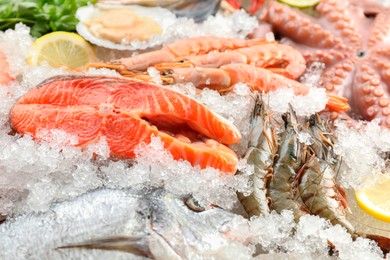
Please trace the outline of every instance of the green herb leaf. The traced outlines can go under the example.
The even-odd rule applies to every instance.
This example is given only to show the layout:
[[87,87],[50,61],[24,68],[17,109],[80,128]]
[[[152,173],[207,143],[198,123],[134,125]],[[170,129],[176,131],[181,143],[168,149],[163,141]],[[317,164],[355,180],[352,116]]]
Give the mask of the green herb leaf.
[[50,30],[48,24],[44,23],[35,23],[31,28],[30,34],[34,37],[39,37],[44,34],[48,31]]
[[39,37],[44,34],[58,30],[74,32],[78,21],[75,16],[77,9],[82,6],[96,3],[97,0],[88,1],[82,0],[5,0],[0,0],[0,30],[13,29],[17,23],[21,22],[31,27],[31,35],[35,37]]

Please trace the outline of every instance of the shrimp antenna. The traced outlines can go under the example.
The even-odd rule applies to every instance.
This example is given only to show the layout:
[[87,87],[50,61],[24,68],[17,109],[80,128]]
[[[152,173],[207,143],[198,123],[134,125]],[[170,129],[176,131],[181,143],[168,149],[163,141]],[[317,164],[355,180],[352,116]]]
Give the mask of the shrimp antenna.
[[339,176],[340,171],[341,173],[341,168],[343,161],[343,157],[341,156],[339,156],[339,159],[337,163],[337,169],[335,171],[335,180],[337,180]]
[[360,225],[364,226],[365,227],[377,230],[386,232],[390,232],[390,229],[381,228],[372,226],[366,223],[361,222],[358,218],[355,217],[353,213],[348,212],[347,215],[348,213],[348,218],[349,218]]

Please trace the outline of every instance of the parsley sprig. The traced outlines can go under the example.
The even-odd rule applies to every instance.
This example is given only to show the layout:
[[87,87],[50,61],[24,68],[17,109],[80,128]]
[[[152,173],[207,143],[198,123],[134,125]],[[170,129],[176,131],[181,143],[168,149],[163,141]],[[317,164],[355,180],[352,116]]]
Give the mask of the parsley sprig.
[[31,29],[31,35],[35,37],[39,37],[44,34],[54,31],[75,31],[75,28],[78,21],[75,15],[77,9],[81,6],[95,3],[98,0],[10,0],[0,0],[0,30],[13,29],[17,23],[21,22],[32,28]]

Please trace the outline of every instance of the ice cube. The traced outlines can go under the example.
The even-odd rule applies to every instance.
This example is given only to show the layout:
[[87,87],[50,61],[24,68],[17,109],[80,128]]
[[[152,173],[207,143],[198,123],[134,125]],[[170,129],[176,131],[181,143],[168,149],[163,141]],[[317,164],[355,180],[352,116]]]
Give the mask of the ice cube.
[[162,85],[163,81],[162,83],[162,80],[160,76],[160,72],[157,69],[153,67],[149,67],[147,70],[148,73],[152,80],[152,82],[153,82],[157,84]]
[[25,25],[21,23],[16,24],[15,30],[9,29],[4,32],[0,32],[0,49],[2,49],[6,57],[9,64],[9,71],[12,76],[16,77],[21,74],[26,70],[27,66],[26,59],[29,54],[33,41],[33,39],[30,35],[30,28]]
[[301,76],[300,81],[302,83],[312,88],[320,87],[319,86],[319,81],[323,72],[325,69],[325,64],[320,62],[314,62],[310,64],[310,65],[306,70],[304,74]]
[[342,157],[342,167],[339,172],[339,180],[342,185],[347,188],[359,188],[365,182],[371,180],[370,176],[383,173],[388,171],[385,154],[390,149],[390,131],[379,126],[378,121],[373,121],[365,124],[361,129],[352,128],[346,125],[342,122],[337,123],[336,133],[337,141],[334,148],[336,153]]

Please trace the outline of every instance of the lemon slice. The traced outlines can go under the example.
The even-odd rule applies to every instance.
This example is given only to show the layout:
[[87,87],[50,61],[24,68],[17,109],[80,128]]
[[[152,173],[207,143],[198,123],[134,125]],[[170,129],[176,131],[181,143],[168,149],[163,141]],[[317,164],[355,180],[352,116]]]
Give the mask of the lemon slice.
[[94,51],[91,45],[80,36],[78,34],[74,33],[58,31],[47,34],[39,38],[33,43],[30,55],[28,59],[28,62],[33,65],[38,65],[46,62],[53,67],[59,67],[64,66],[72,68],[79,68],[95,60],[96,58]]
[[377,180],[372,184],[360,190],[355,190],[355,195],[359,206],[366,212],[376,218],[383,221],[390,222],[390,175],[383,174],[378,176]]
[[301,8],[311,7],[319,3],[320,0],[278,0],[283,3],[294,7]]

